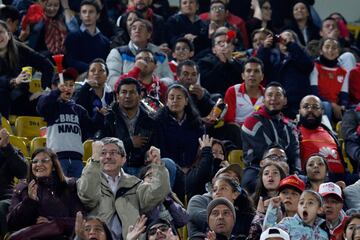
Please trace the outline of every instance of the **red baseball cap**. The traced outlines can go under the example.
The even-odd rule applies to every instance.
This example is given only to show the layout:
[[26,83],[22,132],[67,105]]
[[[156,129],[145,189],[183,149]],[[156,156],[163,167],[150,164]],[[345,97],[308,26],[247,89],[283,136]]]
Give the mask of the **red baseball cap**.
[[291,175],[281,180],[279,185],[278,190],[280,193],[284,188],[288,187],[291,187],[300,192],[300,193],[304,191],[305,189],[305,183],[296,175]]

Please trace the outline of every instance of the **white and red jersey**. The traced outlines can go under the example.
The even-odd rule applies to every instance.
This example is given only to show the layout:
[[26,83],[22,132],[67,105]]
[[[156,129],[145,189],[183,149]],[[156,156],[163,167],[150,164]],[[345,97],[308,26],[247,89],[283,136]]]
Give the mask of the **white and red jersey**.
[[230,87],[226,92],[224,100],[228,105],[228,109],[224,119],[226,123],[227,122],[235,122],[242,125],[246,118],[259,108],[263,104],[263,100],[264,88],[261,86],[258,87],[261,92],[261,96],[259,98],[255,99],[250,98],[246,92],[245,82],[241,84],[237,84]]
[[315,61],[314,69],[310,76],[310,85],[318,87],[319,95],[323,98],[328,101],[338,103],[338,96],[340,92],[344,92],[348,93],[349,84],[347,71],[340,66],[332,68],[323,65]]

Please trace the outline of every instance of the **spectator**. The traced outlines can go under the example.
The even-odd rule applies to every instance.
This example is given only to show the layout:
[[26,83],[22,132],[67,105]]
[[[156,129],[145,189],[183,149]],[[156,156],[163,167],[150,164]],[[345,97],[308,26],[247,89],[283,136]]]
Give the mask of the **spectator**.
[[91,216],[87,217],[84,219],[81,212],[78,212],[76,216],[75,228],[75,232],[76,236],[75,239],[88,240],[92,239],[103,240],[111,240],[113,239],[110,231],[108,227],[105,222],[103,222],[100,218]]
[[19,10],[15,7],[11,5],[5,5],[0,8],[0,20],[5,21],[9,30],[12,34],[16,34],[19,25],[20,15]]
[[300,0],[296,0],[292,8],[292,16],[293,18],[291,23],[287,28],[292,30],[296,33],[299,38],[301,45],[305,46],[309,42],[312,40],[320,38],[319,34],[319,30],[317,26],[314,24],[312,20],[310,7],[307,3],[307,1]]
[[108,73],[108,69],[104,60],[103,59],[97,58],[92,61],[89,66],[84,83],[79,90],[77,90],[74,96],[74,99],[76,103],[84,107],[88,112],[91,117],[93,117],[99,111],[106,115],[110,106],[114,100],[114,96],[113,92],[110,87],[106,83]]
[[236,217],[235,209],[232,203],[226,198],[222,197],[215,199],[210,202],[207,208],[207,215],[208,223],[210,231],[208,234],[211,239],[226,239],[228,240],[232,238],[232,232],[235,225]]
[[[10,203],[11,196],[13,192],[14,178],[15,177],[19,179],[25,178],[27,171],[27,162],[25,158],[22,153],[11,145],[9,138],[9,134],[5,128],[2,128],[1,121],[0,123],[0,177],[0,228],[0,238],[4,237],[7,231],[6,217]],[[1,120],[1,113],[0,118]]]
[[328,177],[329,169],[328,164],[326,160],[322,155],[318,154],[312,154],[305,162],[305,173],[307,178],[306,187],[308,189],[318,192],[319,190],[319,186],[323,183],[327,182],[328,181]]
[[38,113],[44,118],[47,123],[47,146],[55,151],[59,158],[60,164],[66,177],[80,177],[83,167],[82,158],[84,151],[82,144],[83,141],[94,136],[95,132],[101,128],[103,123],[103,116],[100,110],[91,118],[86,110],[81,106],[77,104],[71,99],[73,95],[75,87],[75,81],[72,74],[68,77],[67,71],[65,70],[64,83],[58,83],[56,88],[49,93],[40,97],[37,107]]
[[263,79],[263,65],[260,59],[254,58],[250,58],[244,62],[244,66],[242,74],[242,78],[244,81],[244,83],[235,85],[230,87],[226,92],[224,101],[228,104],[228,110],[224,118],[224,122],[235,122],[241,126],[244,122],[247,117],[248,117],[261,106],[263,102],[264,88],[260,84]]
[[276,32],[272,25],[272,12],[271,1],[269,0],[255,0],[251,1],[251,8],[253,9],[253,13],[252,17],[247,20],[246,24],[249,35],[254,35],[254,32],[259,29],[268,30],[273,31],[271,32]]
[[158,111],[155,119],[158,123],[160,127],[159,131],[160,137],[160,147],[163,157],[171,158],[177,164],[181,167],[182,171],[186,174],[193,163],[194,163],[198,146],[198,138],[202,136],[203,132],[203,128],[201,124],[200,117],[198,113],[195,109],[188,91],[184,86],[178,84],[174,84],[168,87],[166,97],[167,95],[166,106]]
[[38,70],[42,73],[41,80],[41,87],[44,89],[50,87],[53,74],[53,67],[49,60],[48,60],[43,56],[37,53],[25,45],[15,40],[9,32],[6,22],[0,20],[0,30],[3,41],[0,46],[2,53],[0,57],[1,61],[0,66],[0,112],[4,117],[9,118],[10,108],[13,115],[28,115],[32,116],[37,115],[35,110],[37,101],[36,100],[39,95],[32,95],[28,90],[28,84],[31,76],[26,71],[22,71],[23,67],[29,66],[33,68],[33,71]]
[[259,175],[257,179],[257,183],[256,187],[255,192],[252,197],[255,206],[258,206],[262,204],[266,200],[273,197],[276,197],[278,192],[278,188],[281,180],[285,178],[286,176],[283,170],[278,164],[274,163],[266,163],[260,170]]
[[320,42],[320,57],[315,62],[315,66],[310,76],[310,83],[314,93],[321,98],[325,113],[330,121],[331,119],[340,120],[342,117],[342,112],[348,104],[348,93],[349,81],[347,71],[338,65],[338,59],[340,52],[339,42],[335,39],[323,38]]
[[[267,38],[268,37],[266,36],[273,35],[273,32],[269,30],[264,28],[259,28],[261,29],[256,29],[252,32],[251,36],[251,40],[252,48],[246,50],[247,56],[251,57],[249,56],[255,57],[257,54],[257,50],[258,52],[259,48],[264,46],[266,38],[267,40],[268,43],[271,39],[272,38]],[[262,83],[266,82],[265,79]]]
[[320,154],[326,159],[329,170],[329,174],[330,180],[335,182],[340,180],[344,181],[348,184],[350,184],[357,180],[360,177],[351,175],[346,168],[339,142],[335,135],[326,126],[321,123],[323,111],[321,106],[321,102],[319,98],[310,94],[309,96],[304,97],[300,104],[300,117],[298,129],[300,134],[299,140],[300,142],[300,151],[302,166],[303,170],[305,166],[305,160],[314,154]]
[[284,150],[281,146],[277,144],[272,144],[274,145],[270,145],[268,149],[265,152],[263,156],[263,158],[260,162],[260,167],[262,167],[268,163],[271,162],[278,164],[283,170],[284,171],[286,176],[290,175],[289,174],[289,170],[288,159]]
[[77,212],[83,210],[82,205],[77,195],[77,191],[74,179],[69,179],[64,176],[62,169],[56,154],[51,150],[47,148],[39,148],[32,154],[27,181],[21,182],[17,185],[12,198],[9,213],[7,217],[9,230],[14,232],[9,239],[24,239],[41,238],[50,239],[62,236],[70,237],[72,235],[75,222],[75,217]]
[[[168,221],[163,219],[159,219],[149,223],[147,227],[146,234],[146,240],[154,240],[158,239],[169,240],[178,240],[180,236],[177,236],[176,231],[173,229]],[[126,239],[129,240],[134,240],[132,239]]]
[[360,121],[360,104],[358,104],[355,109],[350,109],[346,111],[344,115],[342,120],[341,129],[342,137],[344,138],[345,142],[345,148],[346,152],[349,157],[354,170],[354,173],[359,173],[360,149],[360,127],[359,129]]
[[80,18],[82,21],[79,31],[69,33],[66,38],[65,42],[65,46],[66,52],[65,59],[69,67],[73,67],[80,73],[86,72],[89,68],[89,64],[92,60],[96,58],[100,58],[105,59],[110,49],[110,42],[108,38],[103,35],[97,27],[96,23],[99,17],[100,13],[100,6],[96,0],[83,0],[81,3],[80,14]]
[[275,239],[280,240],[290,240],[289,234],[283,230],[279,228],[275,227],[270,227],[272,228],[269,228],[261,234],[260,239],[261,240],[271,240]]
[[356,227],[360,225],[360,214],[358,213],[353,213],[346,222],[344,229],[343,235],[343,239],[346,240],[352,240],[352,236],[354,231],[356,228]]
[[191,60],[186,60],[178,65],[177,70],[177,74],[180,85],[181,84],[188,90],[190,94],[194,104],[196,108],[199,112],[201,117],[207,116],[211,111],[215,103],[213,102],[209,93],[206,89],[201,86],[199,82],[200,72],[199,67],[196,63]]
[[128,6],[128,10],[133,10],[133,9],[139,13],[140,13],[141,17],[142,18],[147,20],[150,21],[153,27],[152,36],[151,38],[153,43],[158,46],[164,43],[165,41],[165,35],[166,33],[164,28],[165,23],[163,17],[155,13],[154,12],[152,8],[151,9],[152,0],[132,0],[132,2],[133,6]]
[[359,240],[360,238],[360,228],[358,225],[354,230],[352,235],[352,239],[355,240]]
[[[190,218],[188,225],[188,234],[190,239],[193,239],[199,236],[204,236],[204,234],[207,230],[208,225],[206,220],[207,216],[206,208],[212,199],[212,192],[208,189],[209,191],[202,195],[196,195],[191,198],[189,202],[187,210],[189,214]],[[216,178],[226,176],[231,178],[238,182],[241,180],[241,168],[236,164],[232,164],[228,166],[221,168],[215,175]],[[243,207],[248,207],[244,205]]]
[[[314,66],[311,58],[299,44],[298,38],[294,32],[290,30],[286,30],[281,33],[279,37],[274,38],[272,35],[268,35],[264,42],[264,46],[259,48],[257,52],[257,57],[263,61],[265,70],[264,73],[268,83],[276,81],[283,85],[288,97],[287,100],[287,107],[283,109],[283,112],[288,118],[295,119],[298,109],[299,104],[302,98],[310,93],[310,85],[309,76]],[[272,48],[274,41],[275,49]]]
[[326,221],[321,218],[317,215],[322,213],[322,203],[323,205],[322,197],[316,192],[310,190],[306,190],[301,194],[298,206],[298,213],[293,217],[286,217],[278,224],[275,226],[289,233],[291,239],[301,239],[328,240],[330,236],[324,223]]
[[179,76],[177,74],[177,66],[181,63],[185,61],[189,60],[193,57],[194,53],[194,46],[191,41],[185,38],[180,38],[178,39],[177,39],[175,44],[173,48],[173,52],[172,54],[173,60],[169,62],[169,66],[174,75],[174,80],[179,80]]
[[[242,18],[231,13],[233,9],[229,8],[229,4],[230,0],[211,0],[210,7],[210,11],[205,13],[200,14],[199,17],[204,21],[206,21],[210,19],[213,20],[211,15],[215,13],[217,15],[221,15],[219,14],[224,13],[225,18],[224,21],[228,24],[227,28],[231,26],[239,31],[240,38],[241,42],[240,45],[241,45],[243,49],[247,49],[249,47],[248,36],[248,31],[247,31],[245,22]],[[222,2],[224,6],[224,10],[212,10],[211,7],[214,1],[218,1]],[[223,24],[222,25],[218,25],[218,26],[222,26]]]
[[[136,54],[135,63],[132,69],[128,72],[120,76],[119,81],[126,78],[133,78],[139,81],[142,87],[145,91],[145,97],[149,96],[155,100],[158,104],[151,105],[155,110],[159,110],[161,103],[159,102],[165,103],[165,95],[167,90],[167,86],[162,82],[161,82],[159,77],[155,72],[157,65],[155,54],[151,50],[147,49],[140,49]],[[115,89],[116,89],[117,84],[116,82]]]
[[[232,230],[232,235],[237,239],[245,239],[249,232],[250,225],[253,218],[255,214],[255,210],[253,206],[253,202],[245,190],[240,187],[239,182],[232,178],[223,176],[225,177],[217,177],[213,182],[212,199],[218,199],[223,197],[230,201],[234,205],[236,218],[235,224]],[[212,203],[210,201],[209,205]]]
[[156,132],[157,126],[154,120],[140,103],[141,97],[141,88],[140,84],[137,80],[130,78],[125,78],[118,83],[116,90],[116,97],[117,101],[113,104],[109,112],[105,117],[104,127],[101,134],[102,137],[114,137],[121,138],[124,144],[125,149],[127,153],[127,161],[123,168],[127,173],[134,175],[138,175],[140,168],[144,166],[145,152],[153,145],[158,146],[158,133]]
[[323,204],[325,214],[326,224],[330,231],[331,239],[337,240],[341,240],[343,237],[343,233],[345,228],[345,224],[348,219],[348,217],[342,209],[343,207],[343,200],[342,191],[340,187],[334,183],[328,182],[329,183],[324,183],[320,185],[319,189],[319,193],[320,193],[324,200],[324,206]]
[[135,56],[138,50],[146,48],[150,50],[154,53],[157,64],[157,68],[156,72],[158,75],[161,81],[167,84],[173,82],[173,76],[168,65],[167,57],[160,50],[157,46],[149,42],[151,37],[152,30],[152,26],[150,22],[146,20],[138,18],[133,21],[130,27],[130,41],[127,45],[112,49],[106,60],[109,70],[109,74],[108,83],[113,89],[116,82],[121,75],[130,71],[133,67],[135,63]]
[[[207,55],[199,60],[198,63],[200,71],[200,79],[201,85],[205,88],[212,94],[218,93],[224,96],[226,91],[229,87],[239,83],[241,78],[241,74],[242,64],[239,59],[234,59],[232,56],[235,47],[234,44],[233,39],[228,41],[227,31],[218,30],[212,37],[212,52]],[[219,79],[223,79],[220,83]]]
[[[65,54],[65,48],[64,43],[67,36],[69,32],[75,32],[79,30],[79,26],[77,21],[72,11],[70,11],[67,1],[53,0],[44,1],[44,16],[43,20],[35,24],[30,28],[30,27],[25,30],[26,33],[21,40],[23,41],[28,40],[28,45],[36,51],[42,54],[52,60],[52,55],[59,54]],[[26,34],[28,37],[25,39]]]
[[360,103],[360,83],[358,79],[360,78],[360,63],[358,63],[355,68],[352,69],[349,76],[349,101],[352,107],[359,103]]
[[130,35],[131,25],[136,19],[141,18],[142,18],[140,13],[134,10],[130,10],[132,11],[128,11],[119,17],[117,21],[118,30],[115,36],[112,37],[110,47],[111,49],[119,47],[128,44],[130,40]]
[[203,135],[199,140],[200,147],[197,156],[195,163],[190,169],[186,176],[185,185],[187,197],[189,199],[193,196],[199,194],[204,194],[209,186],[212,179],[219,170],[221,168],[227,167],[232,168],[238,168],[238,172],[242,173],[241,172],[240,167],[234,164],[230,167],[229,162],[225,159],[226,153],[225,148],[222,142],[218,140],[211,138],[207,135]]
[[176,40],[181,37],[185,37],[193,43],[195,47],[195,55],[201,51],[209,47],[210,43],[208,36],[207,28],[206,24],[202,21],[196,13],[199,4],[198,0],[180,0],[180,7],[179,12],[169,17],[166,23],[165,30],[167,34],[167,41],[172,48],[175,44]]
[[[285,91],[279,83],[274,82],[269,84],[266,88],[264,94],[264,106],[247,118],[242,126],[241,137],[242,135],[244,158],[246,167],[259,168],[260,161],[263,157],[265,151],[271,144],[275,143],[281,146],[285,151],[290,169],[290,173],[293,173],[299,169],[300,169],[299,148],[299,144],[294,126],[282,117],[281,112],[287,101]],[[249,185],[251,191],[251,182],[256,178],[257,172],[252,171],[246,172],[245,170],[242,182],[242,186],[248,190]],[[265,142],[263,140],[265,135]]]
[[126,160],[126,154],[123,142],[116,138],[105,138],[100,141],[93,142],[93,152],[91,160],[84,170],[81,177],[78,181],[78,194],[85,207],[90,210],[90,213],[95,213],[107,223],[115,239],[126,238],[130,224],[135,222],[141,212],[146,212],[152,209],[162,201],[169,193],[170,187],[168,174],[160,159],[160,151],[155,148],[151,148],[150,153],[151,164],[154,170],[153,179],[153,184],[144,183],[136,177],[125,173],[122,168]]

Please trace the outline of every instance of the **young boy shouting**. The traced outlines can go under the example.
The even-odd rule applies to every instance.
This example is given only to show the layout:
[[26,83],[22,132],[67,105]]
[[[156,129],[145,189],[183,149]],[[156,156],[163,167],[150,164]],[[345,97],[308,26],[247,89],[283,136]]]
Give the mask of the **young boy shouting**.
[[293,217],[287,217],[283,219],[280,223],[275,226],[278,227],[289,233],[290,239],[313,240],[329,240],[329,233],[324,219],[317,216],[323,213],[323,209],[322,206],[323,202],[322,198],[320,194],[311,190],[305,190],[301,195],[298,205],[297,214]]

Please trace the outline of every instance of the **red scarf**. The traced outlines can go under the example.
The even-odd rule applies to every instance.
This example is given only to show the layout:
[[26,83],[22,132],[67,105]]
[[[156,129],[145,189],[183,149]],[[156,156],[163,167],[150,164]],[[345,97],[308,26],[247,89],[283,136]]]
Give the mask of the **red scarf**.
[[64,54],[65,52],[64,42],[67,35],[67,30],[65,24],[62,19],[54,19],[45,17],[44,21],[45,23],[45,42],[48,49],[52,54]]

